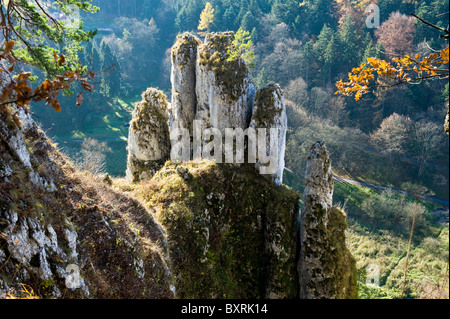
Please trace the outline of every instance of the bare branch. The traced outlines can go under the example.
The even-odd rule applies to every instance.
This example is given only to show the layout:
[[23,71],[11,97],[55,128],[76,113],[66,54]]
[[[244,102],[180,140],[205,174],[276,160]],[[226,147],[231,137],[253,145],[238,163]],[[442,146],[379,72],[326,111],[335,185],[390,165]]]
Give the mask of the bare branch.
[[438,30],[442,31],[446,33],[445,35],[441,35],[441,38],[448,39],[450,35],[450,34],[449,30],[439,27],[419,17],[413,13],[409,13],[413,16],[419,20],[423,23],[432,27]]

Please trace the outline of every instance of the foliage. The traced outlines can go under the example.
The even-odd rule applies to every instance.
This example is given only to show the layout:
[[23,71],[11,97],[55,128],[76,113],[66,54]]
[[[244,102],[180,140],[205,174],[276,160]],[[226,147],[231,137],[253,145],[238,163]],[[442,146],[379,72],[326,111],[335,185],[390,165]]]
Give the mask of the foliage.
[[106,160],[107,153],[111,153],[112,149],[108,146],[106,142],[100,142],[96,139],[86,138],[82,143],[80,152],[82,157],[79,161],[78,165],[80,169],[85,170],[91,172],[94,176],[105,172],[106,164],[105,160]]
[[412,123],[411,119],[405,116],[402,116],[394,112],[392,115],[384,119],[380,126],[380,128],[374,132],[371,136],[372,141],[380,148],[393,153],[404,153],[406,145],[406,141],[408,136],[409,130]]
[[[379,229],[384,229],[395,230],[397,234],[402,234],[406,237],[410,232],[412,216],[416,216],[416,229],[421,231],[427,233],[426,227],[430,226],[422,214],[416,214],[416,211],[425,212],[426,210],[423,205],[407,202],[404,196],[400,196],[390,191],[384,191],[379,195],[372,196],[362,202],[362,209],[365,213],[367,222],[378,226]],[[419,207],[418,211],[416,207]]]
[[[285,181],[295,189],[302,190],[306,154],[311,143],[318,139],[325,141],[332,155],[333,173],[377,184],[448,198],[448,170],[443,169],[448,163],[448,140],[439,130],[448,100],[448,85],[442,81],[413,80],[428,76],[425,65],[396,63],[392,57],[402,60],[408,55],[419,62],[426,58],[443,74],[448,65],[440,65],[443,42],[436,29],[416,20],[413,26],[405,25],[409,39],[405,41],[398,30],[386,27],[393,22],[388,17],[398,11],[403,14],[411,12],[443,30],[448,27],[448,0],[401,1],[381,0],[302,0],[209,0],[214,17],[209,31],[235,30],[242,29],[250,32],[254,53],[253,79],[257,87],[273,82],[279,83],[287,98],[289,128],[286,153],[287,167]],[[45,35],[32,38],[31,45],[41,44],[36,39],[44,39],[50,51],[36,51],[47,58],[48,65],[41,68],[63,75],[67,67],[72,73],[80,67],[80,76],[88,78],[87,70],[94,72],[99,85],[83,95],[83,108],[75,107],[77,95],[58,97],[62,112],[48,112],[43,106],[45,99],[38,103],[31,102],[33,115],[50,135],[59,138],[60,147],[77,155],[81,154],[81,138],[116,138],[127,134],[134,102],[140,99],[140,94],[147,86],[157,86],[170,93],[170,48],[178,32],[198,30],[199,18],[207,0],[136,0],[130,1],[92,0],[92,4],[102,7],[95,15],[83,14],[84,29],[99,29],[96,35],[85,48],[79,59],[83,67],[76,63],[76,43],[81,43],[81,36],[72,41],[65,37],[64,46],[57,44]],[[396,238],[394,230],[387,230],[378,237],[375,218],[360,238],[361,243],[352,248],[362,266],[367,260],[377,260],[386,265],[385,287],[370,290],[373,297],[393,297],[398,282],[402,280],[403,272],[395,270],[407,244]],[[330,84],[345,77],[352,66],[365,65],[362,70],[374,69],[365,93],[355,99],[334,97]],[[337,182],[335,196],[341,201],[347,200],[350,218],[364,215],[360,204],[376,192]],[[438,283],[435,275],[438,263],[418,244],[417,250],[413,249],[410,269],[416,277],[426,272],[433,273],[432,279]],[[113,148],[114,156],[106,156],[108,174],[123,175],[126,158],[126,141],[116,140],[107,143]],[[392,69],[405,68],[404,75],[421,85],[395,85],[400,80],[380,74],[375,69],[383,67],[382,60],[390,64]],[[378,31],[364,27],[367,3],[377,3],[380,9],[382,26]],[[30,67],[21,62],[16,63],[12,77],[1,78],[2,86],[9,78],[17,82],[25,82],[16,76],[20,72],[30,72]],[[397,52],[400,56],[384,55],[394,49],[397,41],[407,45],[409,52]],[[38,87],[44,79],[32,85],[40,71],[35,70],[27,79],[28,86]],[[77,92],[84,89],[76,79],[69,90]],[[11,52],[25,48],[17,37]],[[349,232],[358,231],[361,219],[350,226]],[[37,65],[39,61],[28,54],[27,60]],[[69,64],[58,65],[61,54]],[[55,24],[42,25],[46,28],[56,28]],[[348,91],[346,95],[355,95],[358,91]],[[394,117],[412,120],[393,121]],[[225,59],[228,48],[221,51]],[[426,235],[436,240],[435,233]],[[415,292],[423,289],[412,285]],[[58,53],[56,62],[52,51]],[[374,67],[366,61],[373,59]],[[1,55],[5,47],[5,42],[0,49]],[[20,5],[23,0],[11,2]],[[430,264],[427,270],[422,263]]]
[[234,36],[234,40],[232,41],[233,49],[227,50],[227,56],[228,54],[227,61],[229,62],[241,59],[245,61],[250,68],[254,68],[254,52],[251,50],[252,46],[251,36],[250,36],[248,31],[244,31],[241,27]]
[[113,53],[109,45],[103,40],[100,45],[100,69],[102,70],[101,77],[101,83],[102,93],[106,96],[113,97],[118,96],[120,92],[121,80],[121,70],[120,65],[117,58]]
[[[31,101],[38,102],[42,100],[51,105],[57,113],[61,111],[61,106],[57,97],[60,91],[69,89],[72,83],[79,81],[84,90],[91,91],[93,87],[88,81],[95,75],[92,73],[88,73],[87,76],[83,76],[83,71],[79,68],[73,71],[69,70],[65,70],[61,75],[56,75],[53,80],[47,79],[33,90],[30,83],[32,72],[20,72],[17,66],[18,62],[11,51],[15,42],[12,40],[4,43],[3,51],[0,55],[0,60],[7,60],[10,66],[6,69],[0,69],[3,83],[1,89],[1,99],[0,106],[3,110],[4,106],[8,104],[14,103],[21,107],[26,107]],[[56,54],[54,50],[54,62],[59,65],[65,65],[68,69],[72,69],[71,65],[66,63],[65,56]],[[77,106],[83,102],[83,94],[81,91],[77,97]]]
[[[132,83],[149,82],[155,79],[159,74],[159,72],[141,72],[144,70],[156,69],[160,66],[156,59],[158,57],[163,57],[165,52],[157,45],[160,31],[156,24],[152,23],[147,19],[139,20],[135,18],[120,17],[113,20],[121,32],[111,34],[107,36],[103,37],[102,41],[109,45],[113,55],[117,58],[118,65],[120,69],[121,82]],[[148,56],[152,56],[155,58],[149,59]]]
[[411,52],[414,38],[414,18],[400,13],[399,10],[390,14],[389,19],[381,24],[380,28],[376,29],[375,34],[378,40],[378,42],[382,44],[385,50],[388,55],[403,55]]

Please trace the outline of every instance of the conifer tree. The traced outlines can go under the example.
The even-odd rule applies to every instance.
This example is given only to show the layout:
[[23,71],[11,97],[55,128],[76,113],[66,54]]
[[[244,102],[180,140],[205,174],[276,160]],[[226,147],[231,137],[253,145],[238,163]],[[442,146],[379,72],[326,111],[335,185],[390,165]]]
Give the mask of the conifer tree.
[[357,30],[355,26],[355,22],[352,16],[349,15],[345,21],[339,34],[340,38],[340,45],[342,56],[342,64],[348,69],[359,61],[358,55],[359,47],[359,38]]
[[[87,81],[93,78],[94,74],[84,74],[84,69],[79,63],[78,53],[81,49],[81,43],[89,41],[96,33],[83,31],[82,21],[72,16],[72,21],[78,20],[74,25],[60,17],[60,15],[52,16],[44,1],[9,0],[1,2],[0,11],[1,38],[0,43],[0,71],[2,75],[0,83],[0,111],[4,111],[7,105],[13,103],[20,107],[27,107],[31,101],[39,102],[43,100],[58,112],[62,109],[58,99],[59,92],[70,92],[72,84],[79,82],[84,90],[92,91],[93,86]],[[94,13],[99,9],[91,5],[91,0],[66,0],[57,2],[59,11],[70,17],[76,10]],[[38,79],[29,72],[24,72],[24,65],[33,66],[42,70],[46,79],[37,87],[33,90],[29,84]],[[77,97],[76,105],[82,104],[83,95],[81,91]]]
[[331,79],[331,71],[332,67],[336,60],[340,60],[336,57],[337,53],[337,49],[338,45],[336,37],[332,29],[325,24],[318,37],[317,41],[315,45],[315,51],[317,59],[321,65],[321,72],[323,80],[328,79],[329,83]]
[[200,22],[199,20],[198,30],[206,30],[206,33],[210,33],[210,27],[214,20],[214,8],[212,8],[211,2],[207,2],[200,16]]
[[235,35],[234,39],[232,42],[234,49],[227,52],[228,56],[227,61],[231,61],[243,58],[243,60],[247,63],[249,67],[254,67],[254,53],[251,49],[252,45],[251,38],[248,31],[244,31],[241,27]]
[[109,46],[105,41],[102,41],[100,47],[100,56],[102,75],[102,81],[101,86],[103,93],[107,96],[117,96],[120,90],[120,66],[116,57]]

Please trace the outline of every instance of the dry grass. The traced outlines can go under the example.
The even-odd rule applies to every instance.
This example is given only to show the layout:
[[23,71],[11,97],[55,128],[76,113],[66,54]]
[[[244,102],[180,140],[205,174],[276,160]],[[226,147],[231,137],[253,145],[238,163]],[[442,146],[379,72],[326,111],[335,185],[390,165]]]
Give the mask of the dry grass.
[[[32,159],[32,165],[41,176],[54,183],[56,190],[50,191],[38,187],[30,182],[28,174],[17,159],[11,156],[3,144],[0,144],[0,153],[3,159],[10,167],[14,173],[7,182],[0,182],[0,205],[16,212],[20,218],[37,217],[42,223],[43,228],[47,225],[52,225],[56,233],[59,246],[64,250],[68,249],[65,237],[65,228],[70,227],[77,231],[78,237],[77,253],[88,261],[80,273],[89,286],[90,296],[96,298],[170,298],[172,294],[169,288],[170,275],[167,271],[167,255],[163,233],[148,209],[139,201],[122,191],[103,182],[103,176],[80,170],[46,138],[42,135],[38,128],[24,133]],[[4,249],[7,254],[6,261],[0,265],[0,272],[8,278],[15,278],[8,281],[8,287],[18,286],[23,287],[8,294],[8,298],[21,298],[50,297],[53,285],[58,288],[63,298],[79,298],[83,296],[79,290],[73,291],[66,288],[64,280],[57,278],[44,282],[30,272],[31,278],[26,280],[16,279],[16,275],[23,267]],[[49,253],[48,260],[54,265],[65,268],[69,260],[60,260]],[[6,241],[0,237],[0,246]],[[128,184],[130,190],[134,187]],[[124,180],[121,185],[126,185]]]

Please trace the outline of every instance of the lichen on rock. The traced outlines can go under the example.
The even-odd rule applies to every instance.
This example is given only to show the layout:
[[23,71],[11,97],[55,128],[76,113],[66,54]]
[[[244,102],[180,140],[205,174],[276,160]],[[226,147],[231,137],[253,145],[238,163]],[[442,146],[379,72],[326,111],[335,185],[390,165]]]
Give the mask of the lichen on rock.
[[186,128],[192,135],[192,127],[196,112],[197,104],[196,91],[196,74],[197,52],[199,46],[202,42],[196,36],[186,32],[178,36],[176,41],[171,50],[171,60],[172,64],[171,71],[172,96],[171,100],[171,104],[169,108],[169,125],[171,130],[178,128]]
[[251,82],[248,67],[242,59],[227,61],[227,51],[232,48],[232,42],[234,38],[234,32],[213,33],[204,43],[199,46],[197,59],[196,78],[197,112],[196,119],[203,121],[203,127],[214,127],[222,130],[225,128],[247,128],[249,124],[254,95],[254,87]]
[[148,88],[142,95],[142,101],[136,104],[130,124],[128,140],[127,179],[130,181],[135,182],[151,178],[152,174],[161,166],[157,163],[163,163],[170,157],[170,140],[168,122],[168,104],[165,96],[162,91],[152,88]]
[[[252,116],[251,118],[250,127],[256,129],[266,129],[266,142],[265,146],[267,155],[274,151],[277,157],[276,170],[275,174],[272,174],[274,180],[277,185],[281,185],[282,181],[285,162],[286,132],[287,130],[287,117],[284,96],[280,87],[278,84],[269,84],[256,92]],[[276,129],[277,135],[276,141],[271,141],[270,129]],[[264,165],[258,159],[257,163],[257,167]],[[272,147],[276,147],[276,150],[271,150]],[[257,145],[261,145],[259,140]]]
[[169,161],[148,184],[142,184],[139,193],[149,206],[156,208],[156,216],[166,230],[171,257],[171,263],[179,298],[296,298],[298,294],[298,282],[296,268],[296,253],[298,198],[296,193],[284,187],[274,187],[271,181],[258,173],[253,165],[216,164],[206,161],[175,164]]

